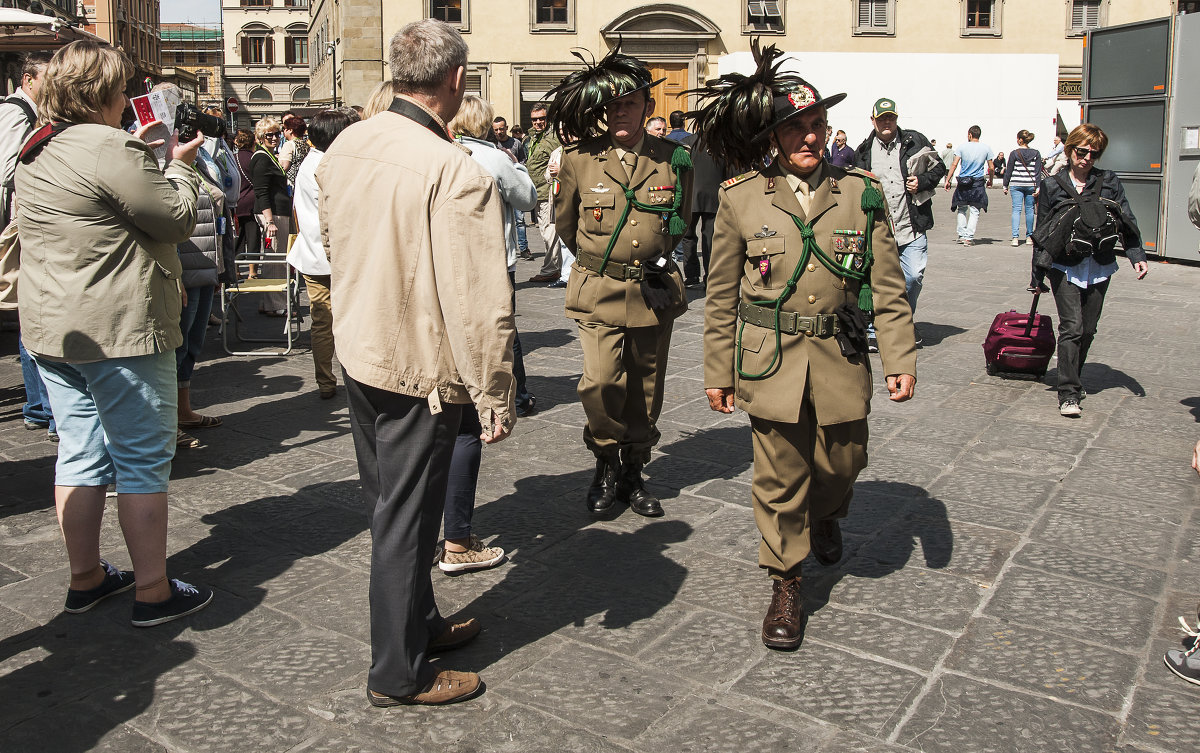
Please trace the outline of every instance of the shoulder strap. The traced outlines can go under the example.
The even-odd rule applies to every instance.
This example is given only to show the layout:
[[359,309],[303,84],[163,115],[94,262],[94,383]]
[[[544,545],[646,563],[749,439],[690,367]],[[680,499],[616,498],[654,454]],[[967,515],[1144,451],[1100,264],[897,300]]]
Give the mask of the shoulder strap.
[[3,100],[3,103],[18,106],[24,113],[31,128],[36,124],[37,119],[37,115],[31,104],[23,97],[14,93]]
[[1060,170],[1059,172],[1055,173],[1054,178],[1068,193],[1073,198],[1079,198],[1080,194],[1075,188],[1073,183],[1069,176],[1064,171]]
[[74,124],[66,122],[57,122],[46,124],[32,133],[27,140],[21,150],[18,158],[22,163],[29,164],[53,138]]

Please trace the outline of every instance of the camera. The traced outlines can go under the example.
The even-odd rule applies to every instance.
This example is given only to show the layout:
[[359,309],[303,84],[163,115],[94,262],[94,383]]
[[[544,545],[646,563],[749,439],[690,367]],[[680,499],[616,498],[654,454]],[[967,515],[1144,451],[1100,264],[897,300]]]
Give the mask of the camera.
[[180,143],[187,143],[196,138],[198,131],[209,137],[224,137],[226,133],[226,125],[223,119],[203,113],[193,104],[185,102],[177,106],[175,114],[175,126],[178,131]]

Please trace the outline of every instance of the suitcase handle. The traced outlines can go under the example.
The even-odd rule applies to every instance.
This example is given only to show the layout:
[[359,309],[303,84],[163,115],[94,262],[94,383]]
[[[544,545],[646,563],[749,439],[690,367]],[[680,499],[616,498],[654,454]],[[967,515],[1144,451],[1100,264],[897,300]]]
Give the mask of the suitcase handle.
[[1024,335],[1026,337],[1030,337],[1039,302],[1041,291],[1036,289],[1033,294],[1033,298]]

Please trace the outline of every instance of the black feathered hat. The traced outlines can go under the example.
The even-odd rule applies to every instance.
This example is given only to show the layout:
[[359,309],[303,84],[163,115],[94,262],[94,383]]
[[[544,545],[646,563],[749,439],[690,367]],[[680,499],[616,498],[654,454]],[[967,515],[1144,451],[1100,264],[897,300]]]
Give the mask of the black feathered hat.
[[646,65],[635,57],[620,52],[621,41],[618,37],[617,44],[602,60],[589,63],[582,53],[574,49],[570,52],[584,64],[584,69],[570,74],[562,79],[546,96],[552,99],[547,114],[550,127],[556,132],[580,139],[593,135],[603,118],[603,107],[609,102],[636,92],[648,89],[662,82],[665,78],[655,81]]
[[699,95],[701,107],[687,114],[694,121],[700,147],[706,150],[718,160],[738,169],[749,169],[760,164],[771,149],[767,140],[772,130],[813,107],[830,107],[842,101],[848,95],[841,93],[823,98],[813,86],[798,75],[778,71],[785,60],[782,52],[773,44],[760,51],[759,39],[751,39],[751,49],[756,65],[754,74],[730,73],[709,81],[703,86],[684,93]]

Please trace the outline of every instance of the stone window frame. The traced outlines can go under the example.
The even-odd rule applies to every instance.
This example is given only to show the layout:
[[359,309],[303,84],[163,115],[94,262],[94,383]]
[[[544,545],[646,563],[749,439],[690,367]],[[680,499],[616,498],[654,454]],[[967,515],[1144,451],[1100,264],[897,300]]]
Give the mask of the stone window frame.
[[1076,4],[1084,0],[1065,0],[1065,9],[1066,13],[1065,24],[1065,33],[1068,38],[1085,36],[1088,30],[1102,27],[1107,24],[1108,11],[1111,0],[1095,0],[1098,6],[1097,21],[1096,26],[1075,26],[1074,21],[1074,13]]
[[[786,35],[786,0],[741,0],[741,34],[746,35]],[[751,22],[751,17],[779,17],[778,29],[761,24],[755,24]],[[752,11],[757,6],[761,6],[762,13],[752,15]]]
[[565,22],[538,22],[538,6],[540,2],[551,2],[555,0],[529,0],[529,17],[530,29],[531,33],[574,33],[576,20],[576,0],[561,0],[565,3],[566,17]]
[[[463,34],[470,33],[470,0],[458,0],[460,5],[461,21],[457,23],[447,23]],[[433,18],[434,4],[439,0],[424,0],[424,10],[425,18]],[[454,0],[445,0],[449,2]]]
[[[852,36],[895,36],[897,4],[897,0],[851,0],[852,24]],[[886,7],[886,19],[887,23],[883,26],[860,26],[860,20],[861,6],[863,2],[883,2]]]
[[[1002,37],[1002,24],[1004,0],[960,0],[960,37],[971,37],[998,38]],[[988,28],[968,27],[968,15],[972,2],[991,2],[990,18],[991,24]]]

